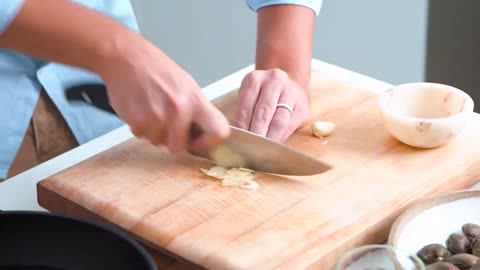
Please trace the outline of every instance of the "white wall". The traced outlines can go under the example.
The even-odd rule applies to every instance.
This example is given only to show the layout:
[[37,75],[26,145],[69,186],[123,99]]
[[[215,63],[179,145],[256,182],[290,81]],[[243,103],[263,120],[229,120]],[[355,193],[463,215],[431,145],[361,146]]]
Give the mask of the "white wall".
[[314,52],[314,57],[354,70],[391,83],[400,83],[424,80],[426,51],[427,26],[428,0],[324,0],[324,4],[316,25],[316,34]]
[[[393,83],[424,80],[426,27],[427,17],[427,0],[324,0],[323,8],[317,20],[315,36],[314,57]],[[244,0],[189,0],[175,1],[131,0],[137,15],[142,33],[149,39],[162,49],[193,75],[202,86],[219,79],[241,68],[254,62],[256,15],[246,7]]]

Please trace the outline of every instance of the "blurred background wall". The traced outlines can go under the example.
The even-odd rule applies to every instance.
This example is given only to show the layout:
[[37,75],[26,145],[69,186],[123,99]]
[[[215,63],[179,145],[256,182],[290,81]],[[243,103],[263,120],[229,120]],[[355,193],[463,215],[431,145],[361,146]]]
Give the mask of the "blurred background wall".
[[[466,90],[480,103],[478,91],[480,76],[476,75],[479,65],[476,61],[480,42],[478,27],[480,26],[480,1],[476,0],[455,1],[451,0],[324,0],[321,12],[316,21],[314,52],[315,58],[394,84],[418,81],[432,81],[450,84]],[[196,78],[200,85],[204,86],[254,62],[255,37],[256,33],[256,14],[247,7],[244,0],[189,0],[175,1],[131,0],[133,5],[143,34],[167,53]]]

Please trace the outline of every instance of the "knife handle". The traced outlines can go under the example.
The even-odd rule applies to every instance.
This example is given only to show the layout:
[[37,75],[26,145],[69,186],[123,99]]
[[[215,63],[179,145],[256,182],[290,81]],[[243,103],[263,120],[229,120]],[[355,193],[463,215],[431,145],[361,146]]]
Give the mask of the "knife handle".
[[110,104],[109,100],[106,86],[102,84],[83,84],[68,88],[65,93],[66,97],[69,102],[77,101],[86,103],[104,111],[111,113],[118,116]]
[[[104,84],[96,83],[91,84],[84,84],[71,87],[66,89],[65,94],[68,102],[83,102],[93,106],[99,109],[113,114],[118,117],[118,115],[110,104],[108,96],[107,88]],[[195,123],[193,123],[190,128],[190,135],[193,140],[201,136],[203,132],[199,125]]]

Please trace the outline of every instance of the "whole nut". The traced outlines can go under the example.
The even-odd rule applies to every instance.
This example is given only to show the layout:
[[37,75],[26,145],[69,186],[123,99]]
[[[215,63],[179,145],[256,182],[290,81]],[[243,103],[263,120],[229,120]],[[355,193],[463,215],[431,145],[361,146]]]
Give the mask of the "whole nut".
[[462,230],[465,236],[471,241],[475,238],[475,237],[480,236],[480,226],[476,224],[472,223],[467,223],[462,226]]
[[417,255],[424,263],[428,264],[432,264],[432,263],[444,261],[444,260],[449,254],[447,248],[440,244],[429,244],[420,249],[417,253]]
[[471,254],[476,255],[474,256],[480,257],[480,236],[478,236],[472,240],[471,245]]
[[426,267],[426,270],[460,270],[458,267],[453,264],[445,262],[438,262],[431,264]]
[[454,233],[449,236],[449,237],[446,242],[446,246],[449,251],[453,254],[466,253],[471,253],[471,244],[468,238],[464,235],[460,233]]
[[475,256],[471,254],[463,253],[459,254],[453,255],[445,259],[445,261],[453,264],[459,268],[463,270],[464,269],[470,269],[471,267],[479,262],[480,258]]

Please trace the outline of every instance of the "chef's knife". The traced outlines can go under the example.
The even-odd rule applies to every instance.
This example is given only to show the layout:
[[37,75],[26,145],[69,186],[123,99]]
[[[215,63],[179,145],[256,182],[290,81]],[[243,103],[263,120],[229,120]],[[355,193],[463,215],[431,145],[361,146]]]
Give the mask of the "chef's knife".
[[[286,175],[313,175],[322,173],[332,168],[329,165],[285,145],[247,131],[234,127],[230,126],[231,134],[215,151],[210,151],[202,153],[197,152],[192,154],[206,158],[222,166],[243,166],[256,171]],[[84,84],[76,86],[67,89],[65,94],[68,101],[71,102],[78,101],[87,103],[100,109],[111,113],[116,114],[114,110],[109,103],[108,95],[105,85],[101,84]],[[195,133],[202,132],[198,128],[193,128],[191,134]],[[218,158],[219,155],[223,157]]]

